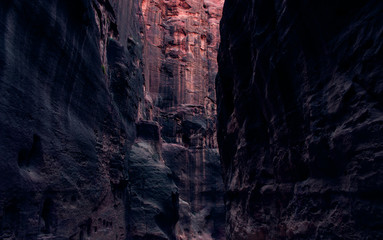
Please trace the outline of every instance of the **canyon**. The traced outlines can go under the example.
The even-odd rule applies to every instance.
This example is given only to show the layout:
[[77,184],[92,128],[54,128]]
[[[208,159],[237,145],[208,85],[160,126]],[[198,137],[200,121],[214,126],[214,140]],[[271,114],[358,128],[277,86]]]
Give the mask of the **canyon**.
[[383,193],[382,81],[383,5],[379,0],[362,1],[250,0],[54,0],[50,1],[2,0],[0,4],[0,239],[9,240],[243,240],[290,239],[383,239]]

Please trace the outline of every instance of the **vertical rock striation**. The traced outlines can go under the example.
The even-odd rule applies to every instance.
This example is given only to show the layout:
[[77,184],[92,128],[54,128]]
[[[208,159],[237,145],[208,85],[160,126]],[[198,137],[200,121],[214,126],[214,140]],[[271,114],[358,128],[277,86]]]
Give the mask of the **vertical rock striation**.
[[226,204],[227,238],[236,240],[249,239],[383,239],[383,201],[382,197],[383,177],[382,155],[383,145],[383,97],[382,45],[383,39],[383,5],[381,1],[251,1],[227,0],[224,7],[221,29],[221,42],[219,54],[219,73],[217,79],[218,121],[218,139],[224,172],[227,195]]
[[156,106],[164,109],[177,106],[184,104],[203,106],[210,115],[215,115],[215,100],[214,81],[217,70],[217,65],[216,60],[219,41],[219,35],[218,28],[222,10],[223,0],[212,0],[208,1],[192,0],[173,0],[169,1],[157,0],[143,0],[142,5],[142,10],[145,21],[145,31],[146,31],[144,52],[145,66],[146,87],[152,98]]
[[194,0],[174,0],[170,1],[156,0],[142,0],[142,11],[145,26],[144,57],[145,88],[146,102],[143,106],[142,119],[157,121],[161,127],[162,147],[162,158],[171,171],[179,192],[179,220],[175,228],[176,239],[224,239],[224,221],[223,186],[216,140],[216,108],[214,83],[217,70],[217,64],[216,60],[219,41],[218,27],[222,8],[223,0],[198,1]]
[[125,169],[126,154],[135,137],[138,103],[143,96],[142,53],[139,7],[137,2],[99,0],[33,1],[16,0],[12,1],[0,1],[0,174],[0,239],[126,239],[126,185],[127,173]]
[[224,219],[223,188],[216,139],[215,122],[216,118],[214,81],[217,70],[218,26],[223,0],[198,1],[184,0],[180,1],[72,0],[33,1],[17,0],[5,0],[0,2],[0,239],[44,240],[167,239],[224,239]]

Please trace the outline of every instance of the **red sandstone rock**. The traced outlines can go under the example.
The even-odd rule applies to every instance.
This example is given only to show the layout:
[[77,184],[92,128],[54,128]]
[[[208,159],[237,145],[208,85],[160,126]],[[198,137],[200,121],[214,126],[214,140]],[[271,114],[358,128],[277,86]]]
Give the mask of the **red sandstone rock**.
[[204,107],[209,117],[215,115],[215,103],[214,85],[217,68],[216,60],[219,41],[219,23],[223,4],[223,0],[210,1],[182,0],[165,1],[161,0],[144,0],[142,3],[142,8],[145,24],[144,62],[145,66],[145,82],[147,90],[151,95],[156,105],[163,109],[184,104],[200,105]]
[[215,76],[217,72],[217,65],[216,60],[219,41],[219,23],[224,0],[209,1],[177,0],[168,1],[158,0],[143,0],[142,9],[145,25],[144,56],[145,82],[147,105],[142,116],[159,122],[162,128],[161,132],[164,143],[163,155],[165,163],[172,170],[175,181],[179,189],[179,209],[180,218],[176,227],[176,239],[224,239],[224,227],[223,188],[220,170],[220,164],[217,149],[215,123],[216,115],[215,92]]

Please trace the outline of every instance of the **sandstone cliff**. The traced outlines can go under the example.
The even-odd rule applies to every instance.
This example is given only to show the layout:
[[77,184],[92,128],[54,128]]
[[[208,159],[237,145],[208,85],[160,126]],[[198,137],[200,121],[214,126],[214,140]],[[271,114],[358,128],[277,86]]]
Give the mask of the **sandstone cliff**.
[[86,0],[46,1],[16,1],[0,1],[0,174],[0,239],[126,239],[126,185],[127,173],[124,169],[126,154],[135,137],[138,103],[143,96],[142,51],[139,6],[135,1],[90,1]]
[[220,164],[216,140],[216,110],[214,82],[217,71],[217,64],[216,60],[219,41],[219,23],[223,4],[222,0],[207,1],[179,0],[166,1],[160,0],[143,0],[142,5],[142,13],[144,17],[144,58],[145,88],[146,101],[143,105],[141,118],[158,122],[160,126],[162,139],[161,156],[166,165],[171,171],[172,176],[179,192],[179,219],[175,227],[175,234],[177,239],[224,239],[224,220],[223,187]]
[[216,60],[219,41],[219,23],[223,4],[223,0],[208,0],[204,1],[196,0],[172,0],[168,1],[160,0],[143,0],[142,5],[142,9],[145,21],[146,38],[144,54],[145,58],[145,65],[146,87],[156,105],[162,108],[167,108],[182,105],[180,104],[198,105],[203,106],[210,115],[215,115],[215,100],[214,81],[217,70],[217,65]]
[[236,240],[247,239],[383,239],[383,201],[382,197],[383,177],[382,155],[383,143],[382,127],[383,81],[382,60],[383,52],[383,5],[381,1],[252,1],[226,0],[221,25],[221,42],[219,54],[219,74],[217,80],[218,120],[218,138],[224,172],[227,195],[226,204],[227,238]]
[[216,58],[219,39],[218,27],[223,1],[159,1],[91,0],[40,1],[6,0],[0,3],[0,239],[50,240],[69,239],[73,240],[140,239],[224,239],[224,219],[223,188],[215,132],[215,101],[214,80],[217,69]]

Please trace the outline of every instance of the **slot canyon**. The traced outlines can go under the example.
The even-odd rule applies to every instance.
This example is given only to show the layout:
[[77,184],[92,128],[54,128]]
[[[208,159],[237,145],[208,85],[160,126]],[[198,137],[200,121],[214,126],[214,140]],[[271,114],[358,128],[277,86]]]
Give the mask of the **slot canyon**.
[[378,0],[325,0],[319,1],[295,0],[0,0],[0,240],[188,240],[383,239],[383,2]]

